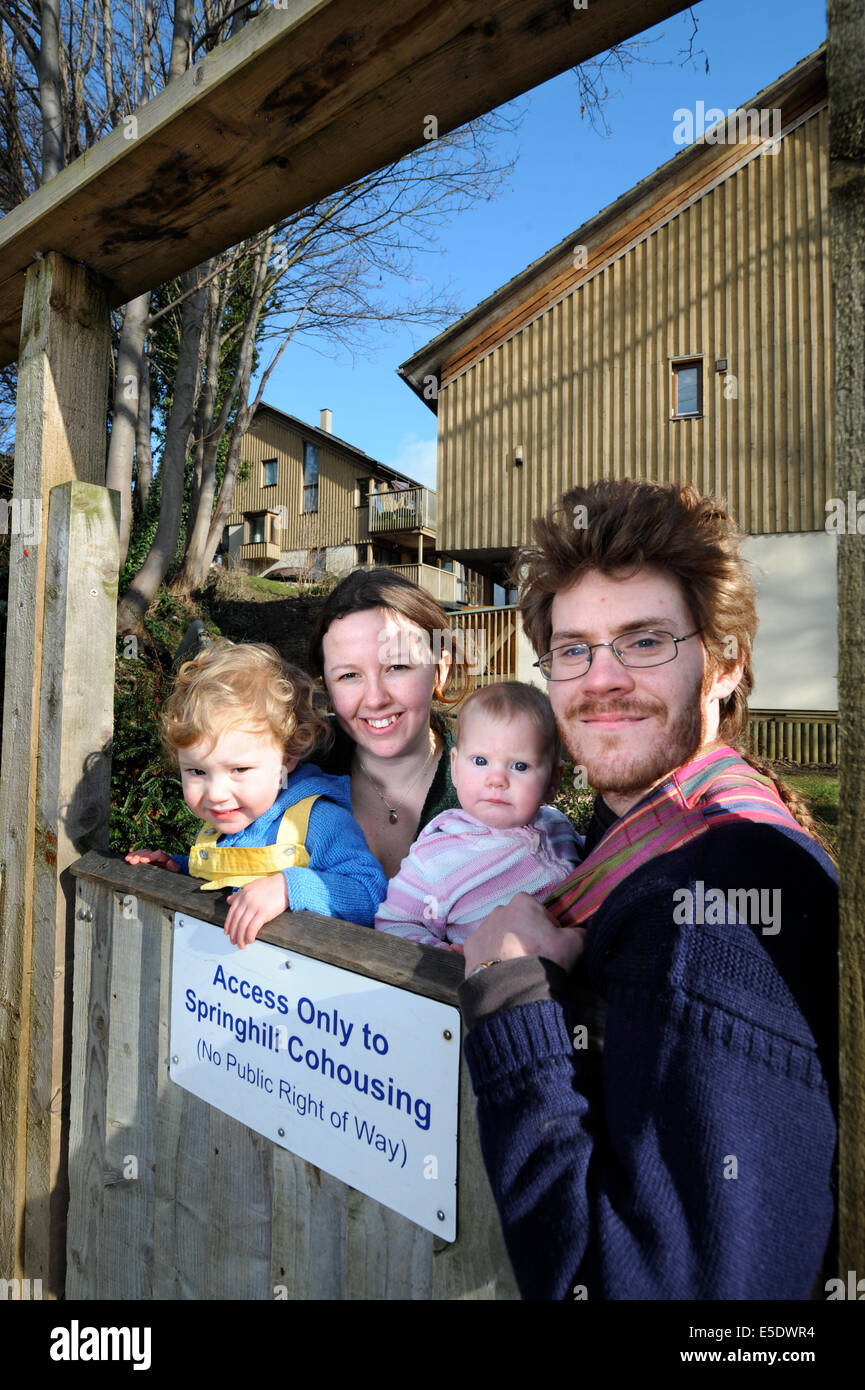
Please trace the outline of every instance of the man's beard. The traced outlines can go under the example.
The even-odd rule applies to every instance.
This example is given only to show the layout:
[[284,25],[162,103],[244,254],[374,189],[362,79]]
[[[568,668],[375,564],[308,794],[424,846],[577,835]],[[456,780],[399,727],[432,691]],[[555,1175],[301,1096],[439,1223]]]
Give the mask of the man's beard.
[[[669,708],[661,700],[599,701],[576,700],[565,711],[562,730],[565,744],[576,766],[585,767],[587,784],[599,792],[627,795],[646,790],[671,771],[688,762],[702,745],[704,728],[701,696],[705,682],[704,677],[695,684],[692,697],[687,698],[674,721],[669,724]],[[596,751],[589,752],[588,740],[581,742],[583,731],[578,722],[582,718],[600,714],[629,716],[638,715],[655,716],[653,746],[631,750],[625,747],[619,731],[611,731],[602,746],[598,748],[598,739],[605,736],[597,728],[590,738]],[[664,722],[657,722],[660,715]]]

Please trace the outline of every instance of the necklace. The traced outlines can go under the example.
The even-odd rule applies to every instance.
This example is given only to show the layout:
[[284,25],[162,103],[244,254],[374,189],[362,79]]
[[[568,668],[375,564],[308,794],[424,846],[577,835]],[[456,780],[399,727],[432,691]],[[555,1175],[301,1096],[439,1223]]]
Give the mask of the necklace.
[[[358,767],[371,785],[388,812],[389,823],[393,825],[399,822],[398,807],[391,805],[381,791],[376,783],[367,771],[358,755]],[[435,752],[436,746],[435,734],[430,729],[430,748],[426,759],[420,770],[403,791],[404,799],[426,771]]]

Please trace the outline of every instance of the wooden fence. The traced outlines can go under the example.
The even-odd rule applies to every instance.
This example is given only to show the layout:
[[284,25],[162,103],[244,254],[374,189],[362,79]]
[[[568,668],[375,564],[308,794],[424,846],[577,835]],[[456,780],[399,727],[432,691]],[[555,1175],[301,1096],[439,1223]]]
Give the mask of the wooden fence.
[[[449,1244],[267,1139],[173,1083],[168,1076],[173,912],[223,924],[226,908],[220,896],[200,893],[194,880],[91,852],[71,867],[76,880],[72,1085],[69,1162],[70,1178],[66,1296],[71,1299],[509,1299],[518,1297],[481,1158],[472,1092],[463,1062],[460,1076],[457,1240]],[[453,956],[309,913],[293,913],[263,928],[261,940],[453,1005],[463,963]]]
[[462,649],[456,654],[457,659],[467,664],[475,685],[483,686],[502,681],[518,679],[517,664],[517,633],[518,611],[515,606],[501,606],[459,610],[451,616],[451,629],[461,634]]
[[398,572],[428,593],[439,602],[452,602],[456,600],[458,588],[457,576],[450,571],[426,564],[401,564],[387,566],[388,569]]
[[804,766],[814,765],[837,766],[839,762],[839,717],[836,711],[780,711],[750,710],[749,727],[751,749],[759,757],[772,761],[785,761]]

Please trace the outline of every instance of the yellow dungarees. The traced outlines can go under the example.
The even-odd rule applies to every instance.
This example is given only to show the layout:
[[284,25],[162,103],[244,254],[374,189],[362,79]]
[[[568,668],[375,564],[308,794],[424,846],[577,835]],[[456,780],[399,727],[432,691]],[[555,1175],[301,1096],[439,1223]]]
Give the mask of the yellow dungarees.
[[202,891],[238,887],[291,867],[306,867],[309,863],[309,854],[305,846],[311,807],[318,797],[314,795],[302,799],[286,810],[281,819],[275,844],[257,847],[219,846],[217,841],[222,833],[218,828],[204,825],[189,853],[189,875],[206,881],[201,884]]

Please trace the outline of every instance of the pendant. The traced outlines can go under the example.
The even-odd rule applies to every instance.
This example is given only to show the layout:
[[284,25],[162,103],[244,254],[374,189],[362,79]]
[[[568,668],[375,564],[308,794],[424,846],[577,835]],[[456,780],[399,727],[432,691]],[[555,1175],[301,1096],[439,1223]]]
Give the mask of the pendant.
[[392,824],[396,824],[398,821],[398,816],[397,812],[395,808],[389,808],[389,822]]

